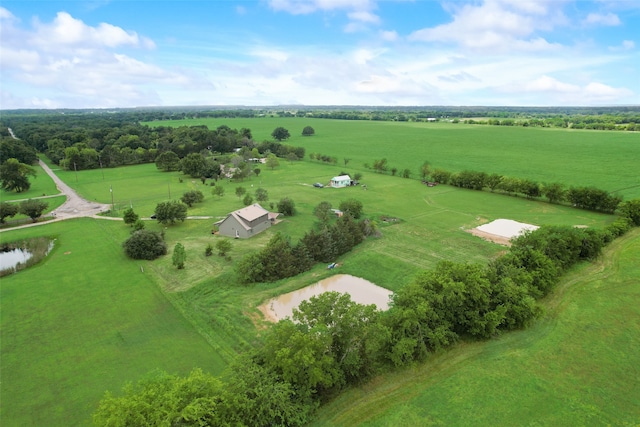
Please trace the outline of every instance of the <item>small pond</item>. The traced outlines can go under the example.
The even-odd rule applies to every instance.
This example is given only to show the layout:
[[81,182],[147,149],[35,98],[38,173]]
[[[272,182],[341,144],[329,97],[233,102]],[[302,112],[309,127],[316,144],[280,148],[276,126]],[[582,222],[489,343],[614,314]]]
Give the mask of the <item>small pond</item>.
[[0,277],[25,268],[38,262],[50,252],[54,245],[54,241],[47,238],[35,238],[28,241],[19,243],[7,243],[0,246]]
[[18,264],[22,263],[26,263],[34,255],[26,249],[16,248],[8,251],[0,251],[0,270],[11,269],[15,268]]
[[296,291],[281,295],[268,301],[260,307],[261,310],[269,320],[278,321],[287,317],[291,317],[294,309],[303,301],[326,292],[333,291],[341,293],[348,293],[353,301],[357,303],[366,305],[375,304],[379,310],[387,310],[389,307],[390,298],[393,293],[364,279],[345,274],[338,274]]

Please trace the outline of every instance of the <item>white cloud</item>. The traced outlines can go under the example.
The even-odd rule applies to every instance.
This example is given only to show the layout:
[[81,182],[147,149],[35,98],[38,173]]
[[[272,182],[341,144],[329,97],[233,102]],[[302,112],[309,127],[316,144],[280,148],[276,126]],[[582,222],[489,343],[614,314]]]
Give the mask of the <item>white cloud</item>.
[[380,31],[380,36],[382,40],[389,41],[396,41],[400,38],[399,37],[398,33],[395,31]]
[[308,14],[318,11],[322,11],[341,10],[339,9],[362,11],[370,10],[373,6],[373,2],[369,0],[270,0],[269,3],[274,10],[287,12],[295,15],[300,14]]
[[622,23],[619,18],[616,14],[610,13],[605,14],[593,13],[589,13],[583,22],[588,25],[618,26]]
[[355,12],[351,12],[347,14],[347,15],[351,20],[370,23],[377,24],[380,22],[380,18],[376,15],[368,11],[357,11]]
[[13,90],[13,96],[2,96],[4,100],[12,103],[3,106],[10,109],[12,105],[23,107],[56,106],[51,99],[59,99],[56,103],[76,107],[124,106],[157,104],[161,102],[158,94],[149,87],[156,85],[163,87],[182,87],[207,86],[200,77],[177,70],[167,70],[117,51],[119,48],[134,47],[150,48],[155,46],[151,40],[138,34],[107,23],[91,26],[65,12],[59,12],[51,22],[45,23],[35,20],[31,29],[16,28],[12,23],[4,25],[13,16],[5,9],[0,9],[2,41],[0,49],[3,84],[6,90]]
[[590,82],[582,85],[574,83],[569,83],[560,81],[550,76],[544,75],[534,80],[517,84],[510,84],[499,89],[505,92],[527,94],[543,95],[545,99],[551,99],[560,104],[588,105],[614,103],[621,99],[628,98],[634,95],[633,91],[626,88],[617,88],[598,82]]
[[566,21],[557,6],[551,9],[552,2],[526,2],[502,0],[486,0],[481,4],[466,4],[460,7],[453,8],[453,21],[448,23],[415,31],[409,36],[409,40],[428,42],[453,43],[469,49],[491,52],[504,52],[520,50],[536,51],[554,49],[559,48],[557,44],[548,42],[536,33],[540,31],[547,31],[555,25],[561,25]]
[[5,8],[0,6],[0,20],[11,21],[16,21],[17,19],[10,11]]
[[618,46],[611,46],[610,45],[609,50],[614,51],[629,51],[634,49],[635,47],[635,42],[631,40],[623,40],[623,42]]
[[42,46],[73,47],[88,46],[92,48],[101,47],[113,48],[126,45],[135,47],[154,48],[154,43],[150,39],[139,36],[135,31],[126,31],[119,27],[104,22],[95,27],[88,26],[80,20],[74,18],[66,12],[59,12],[51,24],[35,22],[36,31],[31,40],[31,44]]
[[372,12],[376,7],[375,0],[269,0],[269,4],[272,9],[289,13],[295,15],[304,15],[318,12],[341,11],[345,11],[350,21],[344,28],[345,33],[354,33],[366,30],[368,24],[374,24],[376,25],[380,23],[380,17]]

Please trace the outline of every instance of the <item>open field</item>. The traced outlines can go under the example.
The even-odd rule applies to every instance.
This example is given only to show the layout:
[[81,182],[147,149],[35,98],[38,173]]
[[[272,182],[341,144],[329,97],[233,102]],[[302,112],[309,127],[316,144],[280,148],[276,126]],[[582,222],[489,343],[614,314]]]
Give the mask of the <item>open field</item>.
[[[436,123],[381,122],[291,118],[273,118],[235,119],[219,118],[153,122],[146,123],[152,126],[178,126],[205,125],[212,129],[224,125],[234,128],[250,127],[255,141],[272,140],[271,133],[278,125],[287,128],[293,136],[285,143],[305,147],[307,154],[314,152],[337,157],[340,165],[345,157],[351,159],[348,167],[362,170],[365,163],[372,164],[375,159],[387,158],[390,167],[397,167],[399,171],[409,167],[414,178],[418,178],[420,165],[427,159],[433,167],[452,171],[473,170],[544,182],[556,182],[577,186],[594,186],[611,192],[616,191],[627,199],[640,197],[640,180],[637,170],[637,161],[640,157],[640,133],[628,132],[572,130]],[[300,136],[305,125],[311,125],[317,133],[311,137]]]
[[152,370],[161,369],[174,373],[187,374],[195,365],[215,374],[220,372],[226,364],[185,318],[181,315],[158,287],[150,275],[140,271],[147,263],[127,260],[120,245],[129,233],[121,222],[82,219],[55,223],[48,225],[3,233],[0,238],[5,241],[44,235],[56,238],[55,248],[45,260],[36,266],[3,279],[0,289],[2,345],[1,370],[2,413],[0,417],[2,426],[48,425],[52,426],[86,425],[98,401],[107,389],[118,392],[126,381],[134,381]]
[[[2,233],[3,242],[42,234],[59,238],[54,252],[41,265],[2,280],[2,422],[7,425],[71,425],[85,422],[105,390],[118,391],[126,381],[135,381],[156,367],[182,374],[197,366],[217,374],[240,351],[254,345],[256,327],[263,325],[257,306],[268,298],[306,286],[335,273],[322,264],[299,276],[279,282],[242,287],[236,283],[234,266],[244,255],[265,245],[273,234],[280,231],[295,241],[316,224],[312,209],[324,199],[337,207],[340,201],[353,197],[363,202],[365,215],[376,221],[384,237],[369,239],[338,261],[343,263],[338,272],[362,277],[393,291],[405,286],[418,271],[433,267],[439,260],[486,262],[504,252],[504,247],[483,240],[465,231],[495,219],[506,218],[537,225],[550,224],[601,227],[616,219],[611,216],[497,194],[460,189],[447,186],[427,187],[417,180],[381,175],[362,168],[354,153],[366,149],[335,145],[335,151],[308,148],[309,141],[320,142],[319,135],[309,138],[295,137],[310,150],[340,156],[338,166],[305,161],[290,163],[284,160],[274,171],[261,165],[262,173],[239,183],[220,181],[226,192],[222,199],[210,194],[211,187],[177,173],[159,172],[153,164],[76,172],[56,170],[57,174],[85,198],[103,203],[115,203],[117,217],[129,205],[141,216],[149,217],[158,202],[178,198],[187,190],[200,189],[206,200],[190,209],[188,215],[213,217],[162,227],[154,221],[146,221],[147,228],[165,232],[169,254],[154,262],[126,260],[120,244],[128,237],[129,228],[122,222],[85,219]],[[205,247],[223,237],[211,235],[212,223],[243,204],[234,194],[237,186],[244,186],[250,194],[260,187],[268,191],[270,200],[262,205],[268,208],[286,195],[294,200],[298,214],[250,240],[233,240],[229,260],[204,254]],[[493,358],[505,357],[499,343],[526,330],[489,343],[469,344],[433,358],[462,371],[465,365],[455,362],[475,357],[482,345],[497,345]],[[360,187],[339,189],[311,187],[314,182],[325,182],[342,171],[362,171],[366,192]],[[171,251],[178,241],[187,248],[186,269],[177,271],[171,262]],[[386,156],[394,167],[392,147],[385,155],[367,155],[366,161]],[[255,126],[229,123],[229,127],[251,126],[255,139],[262,139]],[[279,123],[265,118],[267,134]],[[405,418],[409,415],[390,409],[389,417]],[[406,405],[407,410],[420,414],[423,409]],[[382,216],[397,218],[395,223],[384,223]],[[414,155],[416,172],[423,159]],[[586,267],[575,274],[589,275],[591,271]],[[414,396],[421,394],[422,386],[415,385]],[[347,166],[342,164],[342,157],[353,158]],[[637,243],[628,251],[638,255]]]
[[564,278],[559,287],[546,301],[547,312],[544,317],[527,330],[510,333],[489,342],[465,343],[412,368],[382,376],[361,387],[348,391],[322,409],[313,425],[351,426],[444,425],[448,426],[543,425],[637,425],[640,414],[640,311],[637,301],[640,296],[640,229],[636,230],[611,244],[597,263],[580,265]]

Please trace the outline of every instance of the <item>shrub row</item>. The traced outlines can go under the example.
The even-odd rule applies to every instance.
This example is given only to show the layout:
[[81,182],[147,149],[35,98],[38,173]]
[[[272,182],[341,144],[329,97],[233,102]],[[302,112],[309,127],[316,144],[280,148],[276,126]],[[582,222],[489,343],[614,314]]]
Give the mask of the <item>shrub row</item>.
[[357,222],[349,215],[344,215],[333,225],[327,226],[321,232],[309,231],[296,245],[292,245],[289,239],[278,233],[271,239],[265,248],[256,253],[248,255],[239,262],[236,269],[240,283],[271,282],[296,275],[308,270],[317,262],[329,262],[350,250],[364,240],[364,228],[362,224]]
[[567,202],[578,208],[609,213],[614,213],[622,200],[621,196],[613,195],[603,190],[593,187],[571,187],[567,190],[564,185],[559,183],[541,184],[531,180],[508,177],[497,174],[488,174],[484,172],[470,171],[464,171],[453,174],[445,170],[437,169],[430,173],[432,180],[444,184],[449,184],[457,187],[481,191],[488,188],[492,191],[498,190],[515,196],[521,195],[531,199],[544,196],[552,203],[560,203]]

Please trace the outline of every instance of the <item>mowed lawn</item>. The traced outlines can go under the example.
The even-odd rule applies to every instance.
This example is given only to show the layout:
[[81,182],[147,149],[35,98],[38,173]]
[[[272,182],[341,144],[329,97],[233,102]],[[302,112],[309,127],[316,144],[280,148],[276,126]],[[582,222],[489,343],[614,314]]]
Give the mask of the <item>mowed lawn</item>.
[[553,426],[576,425],[637,425],[640,414],[640,307],[637,302],[640,297],[640,229],[635,229],[626,236],[612,243],[597,263],[580,265],[564,278],[558,289],[545,302],[546,314],[529,329],[504,335],[491,341],[458,345],[451,350],[434,356],[428,361],[414,367],[379,377],[364,386],[349,391],[321,409],[318,417],[312,425],[353,426],[443,425],[450,426],[544,425]]
[[2,397],[1,425],[6,426],[40,425],[54,426],[88,425],[91,415],[106,390],[118,392],[127,381],[135,381],[154,370],[160,369],[184,375],[196,366],[218,375],[226,364],[207,342],[167,299],[149,274],[141,270],[147,263],[127,260],[120,246],[129,233],[122,222],[88,219],[67,221],[0,234],[2,242],[43,235],[54,237],[56,241],[52,253],[37,266],[1,279],[0,295],[2,306],[0,326],[2,334],[1,359],[2,382],[0,390]]
[[[306,148],[307,155],[312,152],[337,157],[340,166],[347,157],[352,168],[363,169],[364,163],[372,165],[375,159],[387,158],[390,168],[395,167],[400,171],[406,168],[410,169],[414,178],[418,178],[420,167],[424,161],[429,161],[433,167],[455,172],[472,170],[534,180],[543,183],[557,182],[575,186],[594,186],[611,192],[616,191],[627,199],[640,197],[640,184],[637,161],[640,157],[640,132],[574,130],[435,123],[357,121],[302,118],[266,118],[214,118],[148,122],[152,126],[178,126],[207,125],[211,130],[223,125],[238,129],[245,127],[251,129],[255,141],[272,140],[271,133],[278,125],[287,128],[293,136],[284,143]],[[311,125],[317,134],[304,138],[301,133],[305,125]]]

